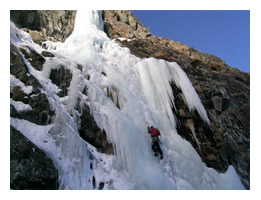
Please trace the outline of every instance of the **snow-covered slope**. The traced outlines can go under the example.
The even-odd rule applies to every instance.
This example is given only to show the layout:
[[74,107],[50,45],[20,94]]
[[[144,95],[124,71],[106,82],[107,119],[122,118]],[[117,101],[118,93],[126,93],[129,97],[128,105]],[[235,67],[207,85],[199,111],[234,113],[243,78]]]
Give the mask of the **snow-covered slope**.
[[[51,125],[39,126],[25,120],[11,118],[11,125],[21,132],[30,140],[49,155],[59,172],[59,183],[60,189],[93,189],[93,176],[98,184],[104,182],[104,189],[244,189],[237,174],[231,165],[225,174],[221,174],[205,165],[190,143],[180,137],[176,130],[176,120],[172,110],[175,109],[174,96],[170,83],[174,83],[181,89],[189,109],[196,110],[204,121],[209,125],[209,120],[205,110],[197,94],[184,71],[174,62],[169,62],[152,58],[146,59],[140,59],[130,54],[129,49],[120,47],[117,43],[109,39],[103,31],[103,23],[100,11],[77,11],[74,31],[64,43],[55,43],[48,41],[44,43],[55,56],[47,59],[41,71],[35,70],[27,60],[23,58],[30,72],[40,83],[55,114],[55,118]],[[115,155],[108,155],[97,152],[94,147],[84,141],[79,135],[78,129],[79,115],[75,108],[79,98],[81,107],[85,104],[89,106],[96,122],[100,128],[106,131],[108,140],[114,145]],[[68,96],[61,98],[57,97],[58,89],[49,79],[51,69],[57,69],[62,65],[72,73],[72,79],[68,92]],[[160,160],[152,155],[150,136],[147,132],[146,122],[157,127],[162,133],[161,144],[164,154],[164,159]],[[11,42],[17,46],[29,46],[39,53],[43,51],[41,47],[34,43],[28,34],[19,30],[11,22]],[[12,104],[22,109],[31,109],[26,105],[12,101]],[[11,76],[11,85],[23,84]],[[87,87],[87,95],[83,94],[83,89]],[[24,89],[30,93],[29,88],[23,85]],[[77,68],[78,64],[82,66],[82,71]],[[113,96],[108,98],[108,90]]]

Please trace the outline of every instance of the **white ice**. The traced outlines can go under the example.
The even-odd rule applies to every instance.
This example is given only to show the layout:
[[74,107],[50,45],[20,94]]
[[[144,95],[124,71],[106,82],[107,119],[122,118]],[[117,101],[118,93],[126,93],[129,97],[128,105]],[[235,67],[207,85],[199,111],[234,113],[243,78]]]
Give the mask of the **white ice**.
[[[57,57],[47,60],[41,73],[37,71],[23,58],[31,72],[39,81],[50,103],[56,114],[56,118],[53,125],[48,132],[38,132],[48,137],[50,144],[48,152],[59,170],[59,181],[62,186],[61,189],[92,189],[91,179],[93,175],[100,181],[105,181],[104,189],[245,189],[233,167],[231,165],[226,173],[221,174],[206,166],[190,143],[180,137],[176,130],[176,119],[171,110],[175,108],[174,101],[175,96],[169,82],[173,82],[181,89],[189,109],[198,111],[203,120],[207,123],[209,122],[206,112],[198,96],[186,74],[175,62],[169,62],[152,58],[146,59],[140,59],[130,54],[129,49],[120,47],[116,42],[109,39],[103,31],[103,23],[100,11],[77,11],[74,32],[62,43],[46,43],[50,51],[54,53]],[[109,141],[114,145],[115,155],[108,156],[97,152],[79,137],[77,126],[79,122],[79,113],[74,109],[79,98],[81,107],[85,104],[90,106],[91,112],[99,127],[105,130]],[[48,78],[51,69],[57,68],[61,65],[70,70],[73,75],[72,82],[68,90],[68,96],[60,99],[57,94],[58,89]],[[150,138],[146,129],[146,121],[155,126],[162,132],[161,146],[164,153],[164,160],[154,157],[151,149]],[[11,40],[16,46],[29,44],[41,52],[41,47],[35,47],[28,35],[18,29],[11,23]],[[29,130],[23,130],[24,125],[32,125],[28,122],[11,119],[11,124],[17,128],[30,139],[34,133]],[[88,88],[87,96],[81,93],[85,87]],[[33,140],[35,144],[41,147],[41,141]],[[78,70],[77,65],[82,65],[82,71]],[[90,160],[90,155],[94,155],[94,160]],[[94,165],[94,169],[90,170],[90,164]]]
[[15,101],[11,99],[10,100],[10,104],[13,105],[17,112],[28,111],[32,110],[32,107],[28,104],[24,104],[23,102],[19,101]]
[[11,93],[13,91],[13,87],[15,86],[19,86],[24,93],[30,95],[28,94],[32,93],[32,88],[33,90],[32,86],[25,86],[23,82],[22,82],[14,76],[11,74],[10,75],[10,89]]

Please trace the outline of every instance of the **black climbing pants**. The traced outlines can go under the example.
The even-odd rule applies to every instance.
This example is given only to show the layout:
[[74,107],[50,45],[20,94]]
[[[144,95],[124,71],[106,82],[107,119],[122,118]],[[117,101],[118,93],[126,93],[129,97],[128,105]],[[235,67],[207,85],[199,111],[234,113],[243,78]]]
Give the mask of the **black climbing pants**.
[[152,149],[155,153],[158,152],[161,154],[163,154],[162,150],[161,149],[158,141],[157,140],[153,142],[152,143]]

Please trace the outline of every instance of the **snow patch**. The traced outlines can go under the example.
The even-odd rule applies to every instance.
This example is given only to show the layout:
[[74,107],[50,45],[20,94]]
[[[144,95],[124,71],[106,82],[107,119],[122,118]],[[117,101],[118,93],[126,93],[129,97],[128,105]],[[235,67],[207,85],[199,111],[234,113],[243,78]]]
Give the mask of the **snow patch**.
[[19,101],[15,101],[11,99],[10,100],[10,104],[13,105],[17,112],[28,111],[32,110],[32,107],[28,104],[24,104],[24,103]]
[[13,87],[15,86],[19,86],[24,93],[28,95],[31,93],[32,93],[33,87],[31,86],[25,86],[23,82],[22,82],[14,76],[11,74],[10,75],[10,91],[13,92]]

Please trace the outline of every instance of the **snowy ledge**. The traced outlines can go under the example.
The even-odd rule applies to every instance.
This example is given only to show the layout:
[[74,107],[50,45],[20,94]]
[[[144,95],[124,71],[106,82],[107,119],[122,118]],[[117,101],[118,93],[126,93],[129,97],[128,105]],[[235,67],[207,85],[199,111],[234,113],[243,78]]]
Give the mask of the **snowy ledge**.
[[118,40],[122,41],[126,41],[126,39],[128,43],[129,42],[135,40],[135,38],[133,39],[128,39],[123,37],[119,37],[115,39],[112,40],[114,41]]
[[22,103],[24,102],[19,101],[15,101],[12,99],[10,99],[10,104],[13,105],[17,112],[28,111],[32,110],[32,107],[30,105],[26,104]]

